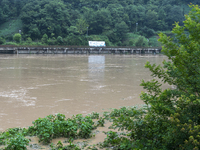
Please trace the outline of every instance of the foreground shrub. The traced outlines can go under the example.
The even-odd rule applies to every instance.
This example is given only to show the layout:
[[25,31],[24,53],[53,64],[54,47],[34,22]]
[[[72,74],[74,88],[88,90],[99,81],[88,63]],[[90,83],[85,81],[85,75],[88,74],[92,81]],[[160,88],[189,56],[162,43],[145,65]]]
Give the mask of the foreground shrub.
[[[119,136],[115,133],[109,133],[109,135],[102,145],[105,147],[114,147],[114,149],[169,149],[179,149],[196,150],[200,148],[200,73],[200,37],[199,33],[200,29],[200,8],[196,5],[191,5],[192,11],[186,16],[186,20],[184,22],[184,26],[179,26],[177,22],[172,32],[175,36],[178,43],[173,43],[174,40],[162,33],[158,35],[161,36],[159,40],[163,45],[162,52],[168,57],[168,61],[163,60],[163,67],[160,65],[156,66],[155,64],[151,65],[148,61],[145,67],[149,69],[152,73],[153,80],[147,82],[143,81],[141,84],[146,91],[141,93],[141,98],[145,103],[147,107],[143,107],[141,113],[137,110],[135,110],[137,115],[133,116],[125,115],[125,112],[121,113],[119,110],[115,110],[111,113],[113,121],[113,127],[123,131],[129,131],[125,135]],[[176,88],[162,89],[162,84],[158,81],[163,81],[163,82],[173,86]],[[122,145],[129,145],[129,147],[122,147]]]

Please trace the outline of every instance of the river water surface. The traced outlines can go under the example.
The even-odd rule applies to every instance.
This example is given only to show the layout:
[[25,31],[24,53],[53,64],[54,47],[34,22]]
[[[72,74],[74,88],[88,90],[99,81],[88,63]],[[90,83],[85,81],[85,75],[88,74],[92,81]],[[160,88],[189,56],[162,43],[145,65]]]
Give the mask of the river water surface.
[[26,127],[32,125],[32,122],[40,117],[44,117],[51,114],[62,113],[69,117],[80,113],[85,114],[93,112],[100,112],[107,111],[111,108],[119,108],[123,106],[130,106],[143,104],[139,97],[140,94],[143,89],[140,85],[142,79],[147,80],[151,79],[150,73],[148,69],[144,68],[146,61],[150,61],[152,63],[160,64],[166,57],[162,55],[0,55],[0,131],[13,127]]

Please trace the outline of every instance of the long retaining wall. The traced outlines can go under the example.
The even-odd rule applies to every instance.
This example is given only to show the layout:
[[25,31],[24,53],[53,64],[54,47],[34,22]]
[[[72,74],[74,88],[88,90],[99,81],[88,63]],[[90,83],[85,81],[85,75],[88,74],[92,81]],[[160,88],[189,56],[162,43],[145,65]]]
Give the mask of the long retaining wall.
[[143,54],[156,54],[161,52],[161,48],[157,47],[95,47],[81,46],[83,47],[75,46],[0,46],[0,53],[19,54]]

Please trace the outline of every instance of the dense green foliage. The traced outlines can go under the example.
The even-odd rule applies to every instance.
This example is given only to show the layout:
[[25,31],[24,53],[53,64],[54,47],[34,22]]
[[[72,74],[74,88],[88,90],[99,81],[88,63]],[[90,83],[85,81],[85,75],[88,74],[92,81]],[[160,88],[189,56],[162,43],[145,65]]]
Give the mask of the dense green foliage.
[[[31,41],[41,41],[44,35],[47,35],[47,40],[42,40],[43,44],[54,45],[87,45],[87,40],[95,40],[92,35],[98,35],[98,40],[105,40],[107,45],[125,45],[136,46],[135,43],[129,42],[130,38],[127,38],[127,32],[136,33],[146,38],[149,38],[157,33],[157,32],[171,30],[175,21],[182,23],[184,16],[189,10],[188,3],[200,4],[198,0],[187,0],[189,1],[181,0],[110,0],[57,0],[2,0],[0,3],[0,31],[3,24],[19,17],[22,22],[21,28],[19,27],[22,31],[22,38],[24,42],[29,38],[27,44]],[[12,39],[9,31],[3,28],[1,36],[2,35],[8,40]],[[8,26],[10,27],[15,23],[10,22]],[[4,30],[9,33],[7,36]],[[89,36],[85,37],[87,33]]]
[[[123,107],[120,109],[114,109],[110,112],[104,112],[103,117],[99,117],[99,113],[93,113],[87,116],[77,115],[67,119],[61,114],[51,115],[44,118],[40,118],[34,121],[32,126],[27,129],[17,129],[19,128],[10,129],[0,134],[0,144],[5,146],[6,149],[12,148],[21,149],[25,149],[29,141],[23,136],[30,135],[37,135],[41,143],[50,143],[53,138],[60,137],[64,137],[68,138],[69,145],[65,146],[60,142],[56,145],[51,145],[51,148],[55,150],[78,149],[89,148],[87,149],[108,148],[122,150],[128,150],[132,149],[137,150],[149,149],[168,150],[177,150],[181,149],[192,150],[190,149],[196,150],[200,149],[200,56],[200,33],[200,9],[198,5],[191,5],[192,10],[186,17],[183,27],[176,23],[172,31],[176,39],[169,37],[162,33],[159,34],[160,38],[159,40],[163,43],[163,53],[169,58],[163,61],[163,66],[159,65],[151,65],[148,61],[145,67],[151,70],[153,79],[150,81],[142,81],[141,85],[143,86],[146,91],[141,93],[141,99],[147,104],[141,108],[132,107],[130,108]],[[120,132],[112,131],[105,132],[107,138],[101,143],[94,146],[84,145],[84,147],[79,148],[77,145],[73,144],[73,138],[88,138],[92,136],[92,130],[99,126],[104,126],[105,120],[112,121],[113,123],[110,128],[116,129]],[[167,83],[175,88],[162,89],[162,83]],[[95,123],[93,119],[98,119]]]
[[[154,64],[152,65],[148,62],[145,66],[151,70],[154,79],[146,82],[143,80],[141,85],[148,91],[141,94],[141,99],[146,103],[146,107],[143,108],[144,112],[138,116],[133,117],[124,113],[115,117],[113,126],[122,130],[127,130],[130,132],[126,135],[130,138],[123,137],[115,134],[117,133],[109,133],[109,141],[107,140],[102,144],[109,144],[117,149],[171,149],[179,149],[196,150],[200,148],[200,95],[200,43],[199,39],[200,23],[200,9],[198,5],[192,5],[192,11],[185,17],[184,26],[180,26],[177,22],[172,32],[175,36],[177,42],[175,43],[173,38],[168,37],[162,33],[158,36],[162,37],[159,40],[164,44],[163,48],[163,52],[169,59],[163,61],[163,68],[161,65],[157,66]],[[172,85],[175,88],[162,89],[162,85],[159,81]]]

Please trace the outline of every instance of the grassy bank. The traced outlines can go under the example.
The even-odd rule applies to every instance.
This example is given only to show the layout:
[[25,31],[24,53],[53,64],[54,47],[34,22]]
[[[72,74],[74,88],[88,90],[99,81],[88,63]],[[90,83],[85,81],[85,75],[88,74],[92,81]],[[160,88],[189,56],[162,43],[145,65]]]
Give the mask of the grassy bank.
[[19,32],[19,30],[22,30],[22,26],[23,26],[22,22],[20,18],[13,18],[15,19],[10,19],[10,20],[0,25],[0,37],[3,36],[13,36],[14,34]]

